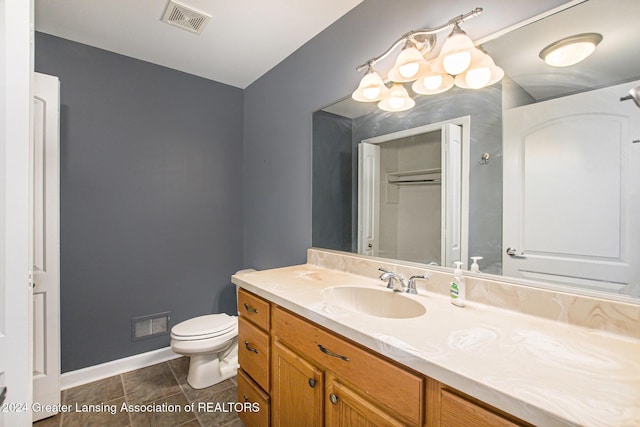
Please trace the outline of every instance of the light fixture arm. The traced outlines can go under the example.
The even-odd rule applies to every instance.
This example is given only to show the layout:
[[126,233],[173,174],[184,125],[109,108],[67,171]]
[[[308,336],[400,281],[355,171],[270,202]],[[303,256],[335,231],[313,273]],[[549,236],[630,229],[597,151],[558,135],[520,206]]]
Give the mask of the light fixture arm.
[[[414,30],[408,32],[404,34],[397,40],[384,52],[378,56],[370,59],[366,62],[356,67],[356,71],[360,71],[366,68],[371,67],[388,56],[396,47],[408,40],[415,42],[420,40],[416,40],[416,36],[424,36],[433,35],[442,31],[450,27],[454,27],[467,20],[481,14],[484,9],[478,7],[469,12],[451,19],[447,23],[435,28]],[[426,37],[425,40],[429,40]]]

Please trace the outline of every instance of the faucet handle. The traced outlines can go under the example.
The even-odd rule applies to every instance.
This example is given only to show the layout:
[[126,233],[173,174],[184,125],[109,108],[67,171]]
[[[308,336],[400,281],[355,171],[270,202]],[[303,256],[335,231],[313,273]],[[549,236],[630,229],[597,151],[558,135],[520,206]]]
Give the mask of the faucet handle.
[[405,292],[411,294],[417,294],[417,290],[415,284],[415,280],[418,279],[423,279],[428,280],[430,276],[424,275],[414,275],[409,278],[408,284],[406,289]]
[[[397,292],[405,290],[406,286],[404,282],[404,275],[400,274],[381,268],[378,270],[384,272],[379,276],[380,280],[384,281],[388,281],[387,286],[388,289],[392,289]],[[399,282],[401,288],[397,289],[394,282]]]

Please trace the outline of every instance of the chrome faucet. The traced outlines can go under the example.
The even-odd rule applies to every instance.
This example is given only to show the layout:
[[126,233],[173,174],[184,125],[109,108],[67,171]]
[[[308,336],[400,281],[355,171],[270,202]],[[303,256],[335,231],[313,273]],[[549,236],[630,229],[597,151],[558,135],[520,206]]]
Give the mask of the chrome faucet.
[[[377,269],[383,273],[380,276],[380,280],[384,281],[388,281],[387,286],[388,289],[391,289],[395,292],[404,292],[410,294],[417,294],[417,291],[415,283],[416,279],[423,279],[428,280],[430,276],[424,275],[414,275],[409,278],[408,284],[405,284],[403,275],[381,268]],[[399,289],[397,285],[399,283],[400,287]]]
[[415,280],[418,279],[423,279],[428,280],[430,276],[424,275],[414,275],[409,278],[409,281],[406,289],[405,292],[411,294],[417,294],[417,290],[415,284]]
[[[384,281],[388,281],[387,286],[388,289],[392,289],[395,292],[401,292],[406,290],[407,286],[404,282],[404,277],[400,274],[381,268],[377,269],[383,273],[380,276],[380,280]],[[397,287],[396,283],[400,283],[400,288]]]

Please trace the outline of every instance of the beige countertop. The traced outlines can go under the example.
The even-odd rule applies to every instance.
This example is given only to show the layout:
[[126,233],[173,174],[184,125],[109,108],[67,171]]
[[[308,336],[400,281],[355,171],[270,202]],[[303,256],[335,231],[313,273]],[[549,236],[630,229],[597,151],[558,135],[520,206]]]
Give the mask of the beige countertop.
[[336,286],[363,286],[390,292],[380,280],[310,264],[238,274],[232,277],[233,283],[313,321],[400,363],[533,424],[543,426],[570,425],[599,426],[640,426],[640,339],[598,331],[469,301],[464,308],[454,307],[444,295],[420,289],[418,295],[403,295],[424,305],[426,313],[418,317],[405,319],[383,318],[357,313],[332,305],[325,289]]

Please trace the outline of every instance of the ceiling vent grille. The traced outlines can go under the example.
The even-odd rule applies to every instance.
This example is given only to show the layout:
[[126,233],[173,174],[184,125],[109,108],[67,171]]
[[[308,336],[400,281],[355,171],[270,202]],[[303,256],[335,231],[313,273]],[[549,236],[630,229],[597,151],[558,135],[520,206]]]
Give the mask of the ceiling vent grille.
[[200,35],[211,18],[211,16],[204,13],[170,0],[165,11],[162,21],[169,24]]

